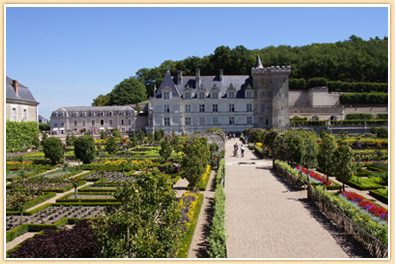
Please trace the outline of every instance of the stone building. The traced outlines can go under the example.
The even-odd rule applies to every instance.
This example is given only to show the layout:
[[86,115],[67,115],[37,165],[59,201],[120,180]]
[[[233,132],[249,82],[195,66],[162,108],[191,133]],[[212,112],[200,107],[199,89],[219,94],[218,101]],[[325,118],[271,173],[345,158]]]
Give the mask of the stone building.
[[194,76],[183,76],[182,71],[178,71],[177,77],[173,78],[168,71],[154,96],[149,101],[149,119],[148,130],[163,129],[167,132],[190,132],[204,130],[211,127],[217,127],[226,132],[240,132],[249,127],[262,127],[266,128],[279,127],[284,128],[289,125],[288,110],[288,78],[291,70],[290,66],[284,67],[263,67],[259,56],[255,65],[252,69],[251,75],[224,75],[222,69],[217,76],[201,76],[198,68]]
[[124,106],[83,106],[61,107],[52,112],[50,122],[52,134],[80,133],[84,131],[96,134],[101,131],[108,130],[117,129],[122,132],[132,131],[136,129],[136,119],[137,113],[129,104]]
[[6,119],[12,121],[31,121],[38,122],[38,105],[40,103],[36,101],[28,87],[20,83],[16,80],[6,77]]

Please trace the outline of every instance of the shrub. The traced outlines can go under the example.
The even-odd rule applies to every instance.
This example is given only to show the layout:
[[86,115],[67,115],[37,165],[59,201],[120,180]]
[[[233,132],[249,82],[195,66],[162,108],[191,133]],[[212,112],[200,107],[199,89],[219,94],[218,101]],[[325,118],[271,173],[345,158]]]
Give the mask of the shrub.
[[378,120],[383,119],[388,119],[388,114],[380,113],[382,114],[377,114],[376,117],[376,119],[380,119]]
[[40,132],[38,127],[38,123],[34,122],[22,122],[6,121],[6,152],[15,152],[24,151],[30,148],[39,146],[39,134]]
[[304,90],[306,87],[307,83],[305,79],[301,78],[302,79],[290,79],[289,82],[289,89],[296,90]]
[[93,137],[86,135],[79,137],[74,141],[74,153],[76,158],[79,159],[85,164],[91,163],[94,159],[96,155],[96,151],[95,144]]
[[373,115],[371,114],[362,113],[358,113],[356,114],[347,114],[345,117],[346,120],[371,120],[373,119]]
[[326,86],[327,86],[328,80],[326,78],[320,77],[315,77],[317,78],[312,78],[307,81],[307,88],[321,87]]
[[112,136],[108,138],[105,149],[106,149],[107,152],[111,154],[116,152],[118,150],[118,146],[116,142],[114,137]]
[[375,92],[377,93],[345,93],[340,95],[340,104],[345,105],[373,105],[377,104],[384,105],[388,104],[388,94],[386,93],[381,93]]
[[383,83],[361,82],[353,82],[333,81],[328,81],[328,87],[330,92],[387,92],[388,90],[388,85],[387,83]]
[[207,184],[208,184],[211,172],[211,166],[209,165],[207,165],[205,172],[202,174],[200,178],[197,187],[198,185],[199,190],[203,191],[207,188]]
[[52,137],[48,137],[43,143],[43,151],[44,153],[46,158],[50,159],[51,163],[51,164],[55,165],[56,164],[62,163],[64,158],[64,147],[60,139],[58,138]]

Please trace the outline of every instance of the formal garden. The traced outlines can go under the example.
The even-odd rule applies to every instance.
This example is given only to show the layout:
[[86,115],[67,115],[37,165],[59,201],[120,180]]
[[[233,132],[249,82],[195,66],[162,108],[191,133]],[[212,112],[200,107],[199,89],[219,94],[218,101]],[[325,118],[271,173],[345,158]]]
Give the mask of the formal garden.
[[[211,171],[218,169],[223,153],[217,144],[199,134],[187,136],[177,135],[166,135],[160,130],[148,135],[140,130],[123,136],[117,130],[104,132],[97,138],[87,135],[78,136],[68,135],[64,142],[57,138],[44,135],[32,152],[24,152],[28,147],[18,147],[19,155],[8,155],[6,165],[6,237],[7,243],[27,233],[34,233],[35,235],[7,251],[8,258],[33,258],[46,257],[50,258],[129,257],[187,257],[202,204],[203,192],[207,187]],[[180,197],[176,197],[176,193],[173,187],[181,179],[186,179],[188,183]],[[218,130],[215,137],[225,138]],[[36,249],[36,244],[40,242],[40,250]]]
[[301,129],[293,129],[285,131],[275,130],[266,130],[253,128],[245,131],[242,137],[244,141],[248,141],[249,147],[260,157],[272,158],[274,167],[278,176],[294,189],[308,189],[308,197],[325,215],[329,219],[335,223],[362,245],[374,257],[388,257],[388,162],[387,153],[388,145],[387,132],[385,128],[374,129],[370,133],[362,135],[348,135],[344,134],[336,135],[323,132],[319,136],[314,132]]

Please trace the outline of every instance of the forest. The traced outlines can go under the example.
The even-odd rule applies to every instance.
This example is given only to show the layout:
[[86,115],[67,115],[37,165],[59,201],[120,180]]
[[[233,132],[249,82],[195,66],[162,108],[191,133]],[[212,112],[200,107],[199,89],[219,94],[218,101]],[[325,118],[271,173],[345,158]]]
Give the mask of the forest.
[[[250,50],[241,45],[233,48],[226,46],[218,46],[213,53],[202,57],[191,56],[179,61],[166,60],[156,67],[139,69],[134,75],[123,81],[124,82],[130,79],[137,79],[146,86],[146,93],[139,92],[140,96],[136,96],[129,103],[133,104],[148,99],[144,96],[153,95],[154,86],[159,87],[164,74],[168,69],[174,76],[178,70],[182,70],[184,76],[195,74],[195,69],[200,67],[201,75],[218,75],[219,69],[223,69],[225,75],[248,75],[255,62],[256,56],[260,56],[264,66],[281,65],[290,65],[292,69],[290,86],[295,83],[306,82],[310,79],[319,77],[332,82],[352,83],[357,81],[365,86],[370,86],[374,83],[379,83],[384,89],[388,80],[388,37],[381,38],[377,37],[366,40],[352,34],[347,40],[331,43],[314,43],[309,45],[292,47],[284,45],[276,46],[270,46],[260,49]],[[121,81],[109,94],[101,95],[94,99],[92,105],[111,105],[120,89],[115,89],[123,83]],[[129,88],[134,91],[134,86]],[[359,92],[353,90],[350,92]]]

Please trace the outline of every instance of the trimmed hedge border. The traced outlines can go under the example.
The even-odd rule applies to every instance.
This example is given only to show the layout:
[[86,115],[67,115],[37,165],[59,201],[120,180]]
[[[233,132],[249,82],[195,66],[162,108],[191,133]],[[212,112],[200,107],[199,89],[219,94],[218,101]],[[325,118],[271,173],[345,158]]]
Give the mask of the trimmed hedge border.
[[224,159],[222,158],[219,164],[216,176],[216,190],[214,200],[215,198],[214,213],[213,220],[212,224],[210,228],[210,233],[208,239],[208,253],[211,258],[226,258],[226,243],[225,220],[225,195],[222,183],[224,174]]
[[[22,211],[26,211],[26,210],[39,204],[47,200],[56,196],[56,193],[54,192],[49,192],[51,193],[47,193],[36,198],[25,203],[22,207]],[[18,211],[14,209],[8,209],[10,210],[6,210],[7,215],[9,213],[18,212],[20,215],[20,211]]]
[[380,201],[386,204],[388,204],[388,197],[382,195],[378,192],[375,190],[371,190],[370,192],[369,190],[369,195],[370,195]]
[[180,240],[179,245],[180,245],[178,251],[176,255],[177,258],[187,258],[190,245],[192,241],[193,235],[196,228],[198,218],[200,214],[201,209],[203,202],[203,194],[201,193],[197,193],[198,196],[196,202],[197,204],[195,218],[191,219],[189,228],[185,231],[183,236]]
[[303,175],[302,173],[297,170],[293,168],[286,162],[278,160],[275,160],[274,164],[274,168],[279,176],[280,176],[285,179],[286,182],[292,186],[292,188],[299,190],[299,189],[303,189],[302,187],[307,184],[308,180],[307,176]]

